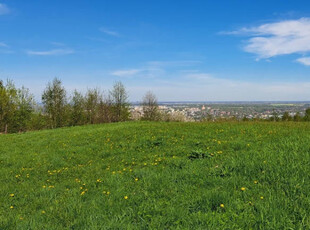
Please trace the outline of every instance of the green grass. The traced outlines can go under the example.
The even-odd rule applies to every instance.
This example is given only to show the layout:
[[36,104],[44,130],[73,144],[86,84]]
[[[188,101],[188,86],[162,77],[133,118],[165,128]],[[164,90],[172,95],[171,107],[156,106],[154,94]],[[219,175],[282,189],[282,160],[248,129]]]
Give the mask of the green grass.
[[164,123],[130,122],[122,123],[87,126],[0,136],[0,229],[310,229],[310,123]]

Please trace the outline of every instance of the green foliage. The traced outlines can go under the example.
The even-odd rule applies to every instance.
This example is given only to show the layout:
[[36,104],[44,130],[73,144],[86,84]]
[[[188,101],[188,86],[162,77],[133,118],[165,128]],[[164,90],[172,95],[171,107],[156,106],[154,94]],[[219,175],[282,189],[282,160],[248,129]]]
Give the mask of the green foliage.
[[294,115],[293,119],[295,122],[299,122],[302,121],[302,116],[301,118],[300,112],[298,112]]
[[307,110],[306,108],[304,119],[306,121],[310,121],[310,108],[308,108]]
[[125,122],[123,123],[66,128],[21,134],[0,135],[0,184],[0,229],[47,229],[79,229],[310,229],[310,224],[310,153],[310,123],[306,122],[295,123],[279,122],[274,123],[258,122],[171,123],[159,122]]
[[285,112],[282,117],[282,121],[292,121],[293,118],[290,116],[288,112]]
[[72,100],[71,103],[70,125],[74,126],[79,125],[85,124],[86,117],[84,108],[85,102],[85,100],[82,94],[76,90],[75,90],[73,94]]
[[44,106],[44,110],[50,119],[50,124],[51,128],[55,128],[64,126],[65,122],[66,108],[67,101],[66,100],[66,91],[62,84],[61,80],[60,80],[56,78],[52,81],[54,82],[49,82],[42,96],[42,102]]
[[129,114],[130,116],[129,107],[130,103],[128,101],[128,94],[124,85],[120,82],[116,82],[113,87],[113,88],[110,92],[110,96],[112,104],[113,118],[112,118],[114,122],[125,121],[129,120]]

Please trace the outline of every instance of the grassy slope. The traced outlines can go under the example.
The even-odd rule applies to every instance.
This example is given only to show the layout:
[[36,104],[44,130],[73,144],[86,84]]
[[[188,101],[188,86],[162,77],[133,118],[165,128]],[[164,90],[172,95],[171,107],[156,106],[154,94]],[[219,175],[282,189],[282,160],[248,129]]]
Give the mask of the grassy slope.
[[[247,229],[252,228],[279,229],[289,228],[300,229],[310,228],[310,123],[304,123],[166,123],[146,123],[148,122],[97,125],[27,133],[23,134],[0,136],[0,229],[60,229],[64,228],[87,229],[117,228],[121,229],[142,228],[161,229],[165,228],[196,229]],[[188,159],[191,152],[198,152],[204,159]],[[224,208],[219,206],[224,203]]]

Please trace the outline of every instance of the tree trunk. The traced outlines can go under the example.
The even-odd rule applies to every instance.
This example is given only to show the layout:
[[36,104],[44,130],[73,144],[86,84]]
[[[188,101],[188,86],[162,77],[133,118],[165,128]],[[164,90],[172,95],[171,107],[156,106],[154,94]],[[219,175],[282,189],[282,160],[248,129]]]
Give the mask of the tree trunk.
[[7,134],[8,126],[6,123],[5,128],[5,132],[3,133]]

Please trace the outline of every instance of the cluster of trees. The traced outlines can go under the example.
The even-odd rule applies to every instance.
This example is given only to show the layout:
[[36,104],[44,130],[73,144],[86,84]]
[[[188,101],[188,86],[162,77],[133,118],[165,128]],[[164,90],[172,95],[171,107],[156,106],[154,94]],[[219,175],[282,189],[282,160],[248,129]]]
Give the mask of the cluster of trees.
[[[34,130],[91,124],[126,121],[131,119],[130,106],[128,99],[128,93],[122,82],[116,82],[113,87],[106,95],[97,88],[87,90],[85,94],[75,90],[71,96],[68,96],[66,91],[59,79],[55,78],[53,81],[48,83],[42,95],[42,104],[36,104],[34,97],[27,88],[16,88],[13,82],[9,80],[5,83],[0,79],[0,133],[5,133],[22,132],[30,130]],[[141,105],[143,109],[141,116],[137,119],[151,121],[185,121],[186,119],[182,113],[175,113],[171,114],[160,111],[157,99],[153,93],[148,91],[143,98]],[[276,112],[268,121],[310,121],[310,108],[308,108],[303,117],[299,112],[292,116],[286,111],[281,117]],[[202,120],[213,121],[213,117],[209,115]],[[242,120],[246,121],[249,119],[245,118]],[[228,120],[235,120],[231,118]]]
[[298,112],[293,116],[290,115],[289,112],[284,112],[282,116],[283,117],[278,117],[280,116],[276,113],[268,120],[273,121],[293,121],[297,122],[306,121],[310,121],[310,108],[308,108],[307,110],[306,108],[305,115],[303,116],[299,113],[301,112]]
[[128,94],[124,86],[121,82],[116,82],[111,90],[105,95],[98,89],[88,89],[85,95],[75,89],[72,96],[68,97],[67,93],[60,80],[56,78],[51,82],[49,82],[42,95],[42,105],[35,103],[33,95],[25,88],[17,89],[10,79],[5,83],[0,80],[0,133],[6,133],[21,132],[29,130],[33,130],[90,124],[125,121],[130,119],[130,105],[128,101]]

